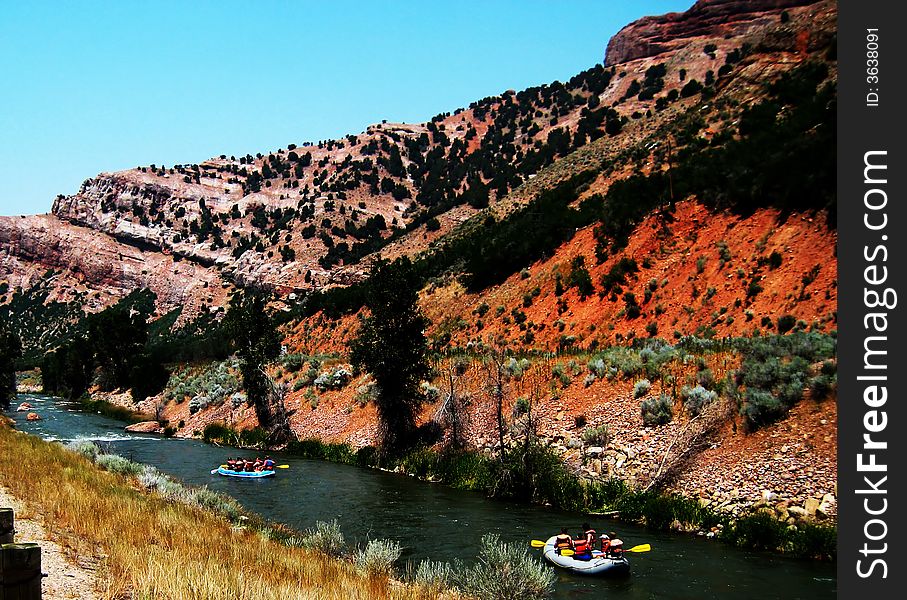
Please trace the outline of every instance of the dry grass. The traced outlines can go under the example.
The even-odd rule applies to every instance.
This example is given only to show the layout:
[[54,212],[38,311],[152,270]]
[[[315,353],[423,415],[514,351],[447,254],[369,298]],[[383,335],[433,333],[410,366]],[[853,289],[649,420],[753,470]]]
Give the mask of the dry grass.
[[253,531],[236,528],[222,519],[197,508],[169,502],[155,495],[141,492],[126,478],[102,471],[82,457],[59,446],[11,430],[0,424],[0,482],[33,511],[41,515],[48,533],[75,555],[100,557],[100,597],[107,599],[131,598],[228,600],[352,598],[373,599],[433,598],[437,595],[419,588],[401,585],[385,577],[365,577],[352,564],[299,548],[291,548],[265,538]]

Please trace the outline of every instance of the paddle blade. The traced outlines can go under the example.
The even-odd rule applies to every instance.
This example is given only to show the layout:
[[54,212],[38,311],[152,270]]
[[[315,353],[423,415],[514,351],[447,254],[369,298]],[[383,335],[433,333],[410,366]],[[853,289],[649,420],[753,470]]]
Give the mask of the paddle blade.
[[530,544],[531,544],[532,547],[537,548],[542,548],[545,546],[545,542],[540,540],[531,540]]
[[572,556],[576,553],[574,551],[568,548],[566,548],[560,550],[560,555],[565,556]]
[[227,465],[223,464],[219,466],[221,467],[219,468],[227,469]]
[[277,468],[284,469],[289,469],[290,467],[290,465],[286,464],[282,464],[284,465],[277,465]]
[[641,544],[643,545],[637,545],[625,551],[629,552],[647,552],[651,550],[650,544]]

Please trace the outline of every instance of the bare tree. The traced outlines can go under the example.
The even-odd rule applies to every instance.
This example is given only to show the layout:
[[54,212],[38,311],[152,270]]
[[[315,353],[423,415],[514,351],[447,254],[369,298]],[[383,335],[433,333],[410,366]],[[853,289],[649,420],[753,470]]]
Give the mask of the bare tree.
[[487,354],[484,366],[486,374],[485,381],[487,389],[495,404],[499,446],[499,455],[503,456],[504,444],[504,436],[506,432],[506,423],[503,408],[503,404],[506,393],[506,387],[508,380],[506,369],[507,350],[505,346],[496,343],[489,344],[490,348]]
[[261,373],[268,382],[269,390],[267,401],[267,410],[270,415],[268,431],[269,432],[268,441],[273,444],[285,443],[294,437],[290,423],[290,417],[294,411],[288,411],[285,404],[285,400],[289,390],[289,385],[285,383],[277,383],[261,368]]
[[435,414],[434,420],[440,425],[448,429],[449,433],[449,446],[454,449],[460,449],[465,445],[467,428],[469,423],[469,416],[465,406],[469,398],[457,389],[460,378],[465,374],[468,364],[464,361],[455,358],[448,362],[446,370],[447,382],[447,389],[442,401]]

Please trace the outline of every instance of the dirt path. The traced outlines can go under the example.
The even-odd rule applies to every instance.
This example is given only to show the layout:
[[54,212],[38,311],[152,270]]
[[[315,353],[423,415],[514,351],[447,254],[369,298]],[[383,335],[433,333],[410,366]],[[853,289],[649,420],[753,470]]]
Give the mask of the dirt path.
[[31,512],[20,501],[9,494],[5,487],[0,486],[0,506],[13,508],[15,515],[16,542],[33,542],[41,544],[42,571],[48,575],[43,581],[43,600],[96,600],[98,596],[94,589],[94,574],[88,567],[76,565],[66,558],[63,548],[48,538],[47,533]]

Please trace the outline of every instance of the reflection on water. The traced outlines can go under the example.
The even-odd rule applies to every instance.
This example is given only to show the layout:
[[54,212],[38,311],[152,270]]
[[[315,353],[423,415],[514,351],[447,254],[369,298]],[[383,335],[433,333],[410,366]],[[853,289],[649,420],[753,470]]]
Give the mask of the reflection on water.
[[[209,474],[228,456],[254,456],[254,452],[218,448],[195,441],[165,439],[155,436],[125,433],[122,423],[99,415],[80,412],[57,398],[26,394],[19,399],[31,403],[44,420],[27,423],[24,413],[9,413],[20,429],[48,440],[64,441],[84,437],[96,440],[106,449],[142,463],[152,464],[189,484],[204,485],[234,497],[248,509],[300,529],[310,527],[318,520],[339,519],[346,537],[354,542],[374,538],[398,539],[405,548],[404,559],[470,560],[476,556],[481,536],[487,532],[498,532],[504,540],[529,544],[530,539],[545,539],[564,525],[577,532],[585,516],[524,505],[487,500],[479,494],[458,491],[393,474],[332,463],[292,458],[271,453],[277,462],[291,465],[272,479],[242,480]],[[650,542],[653,551],[632,556],[632,577],[620,580],[583,578],[558,571],[556,598],[571,598],[610,594],[628,599],[806,599],[835,597],[836,583],[834,565],[789,559],[763,553],[748,552],[694,537],[657,532],[605,519],[589,519],[595,529],[618,531],[628,547]]]

